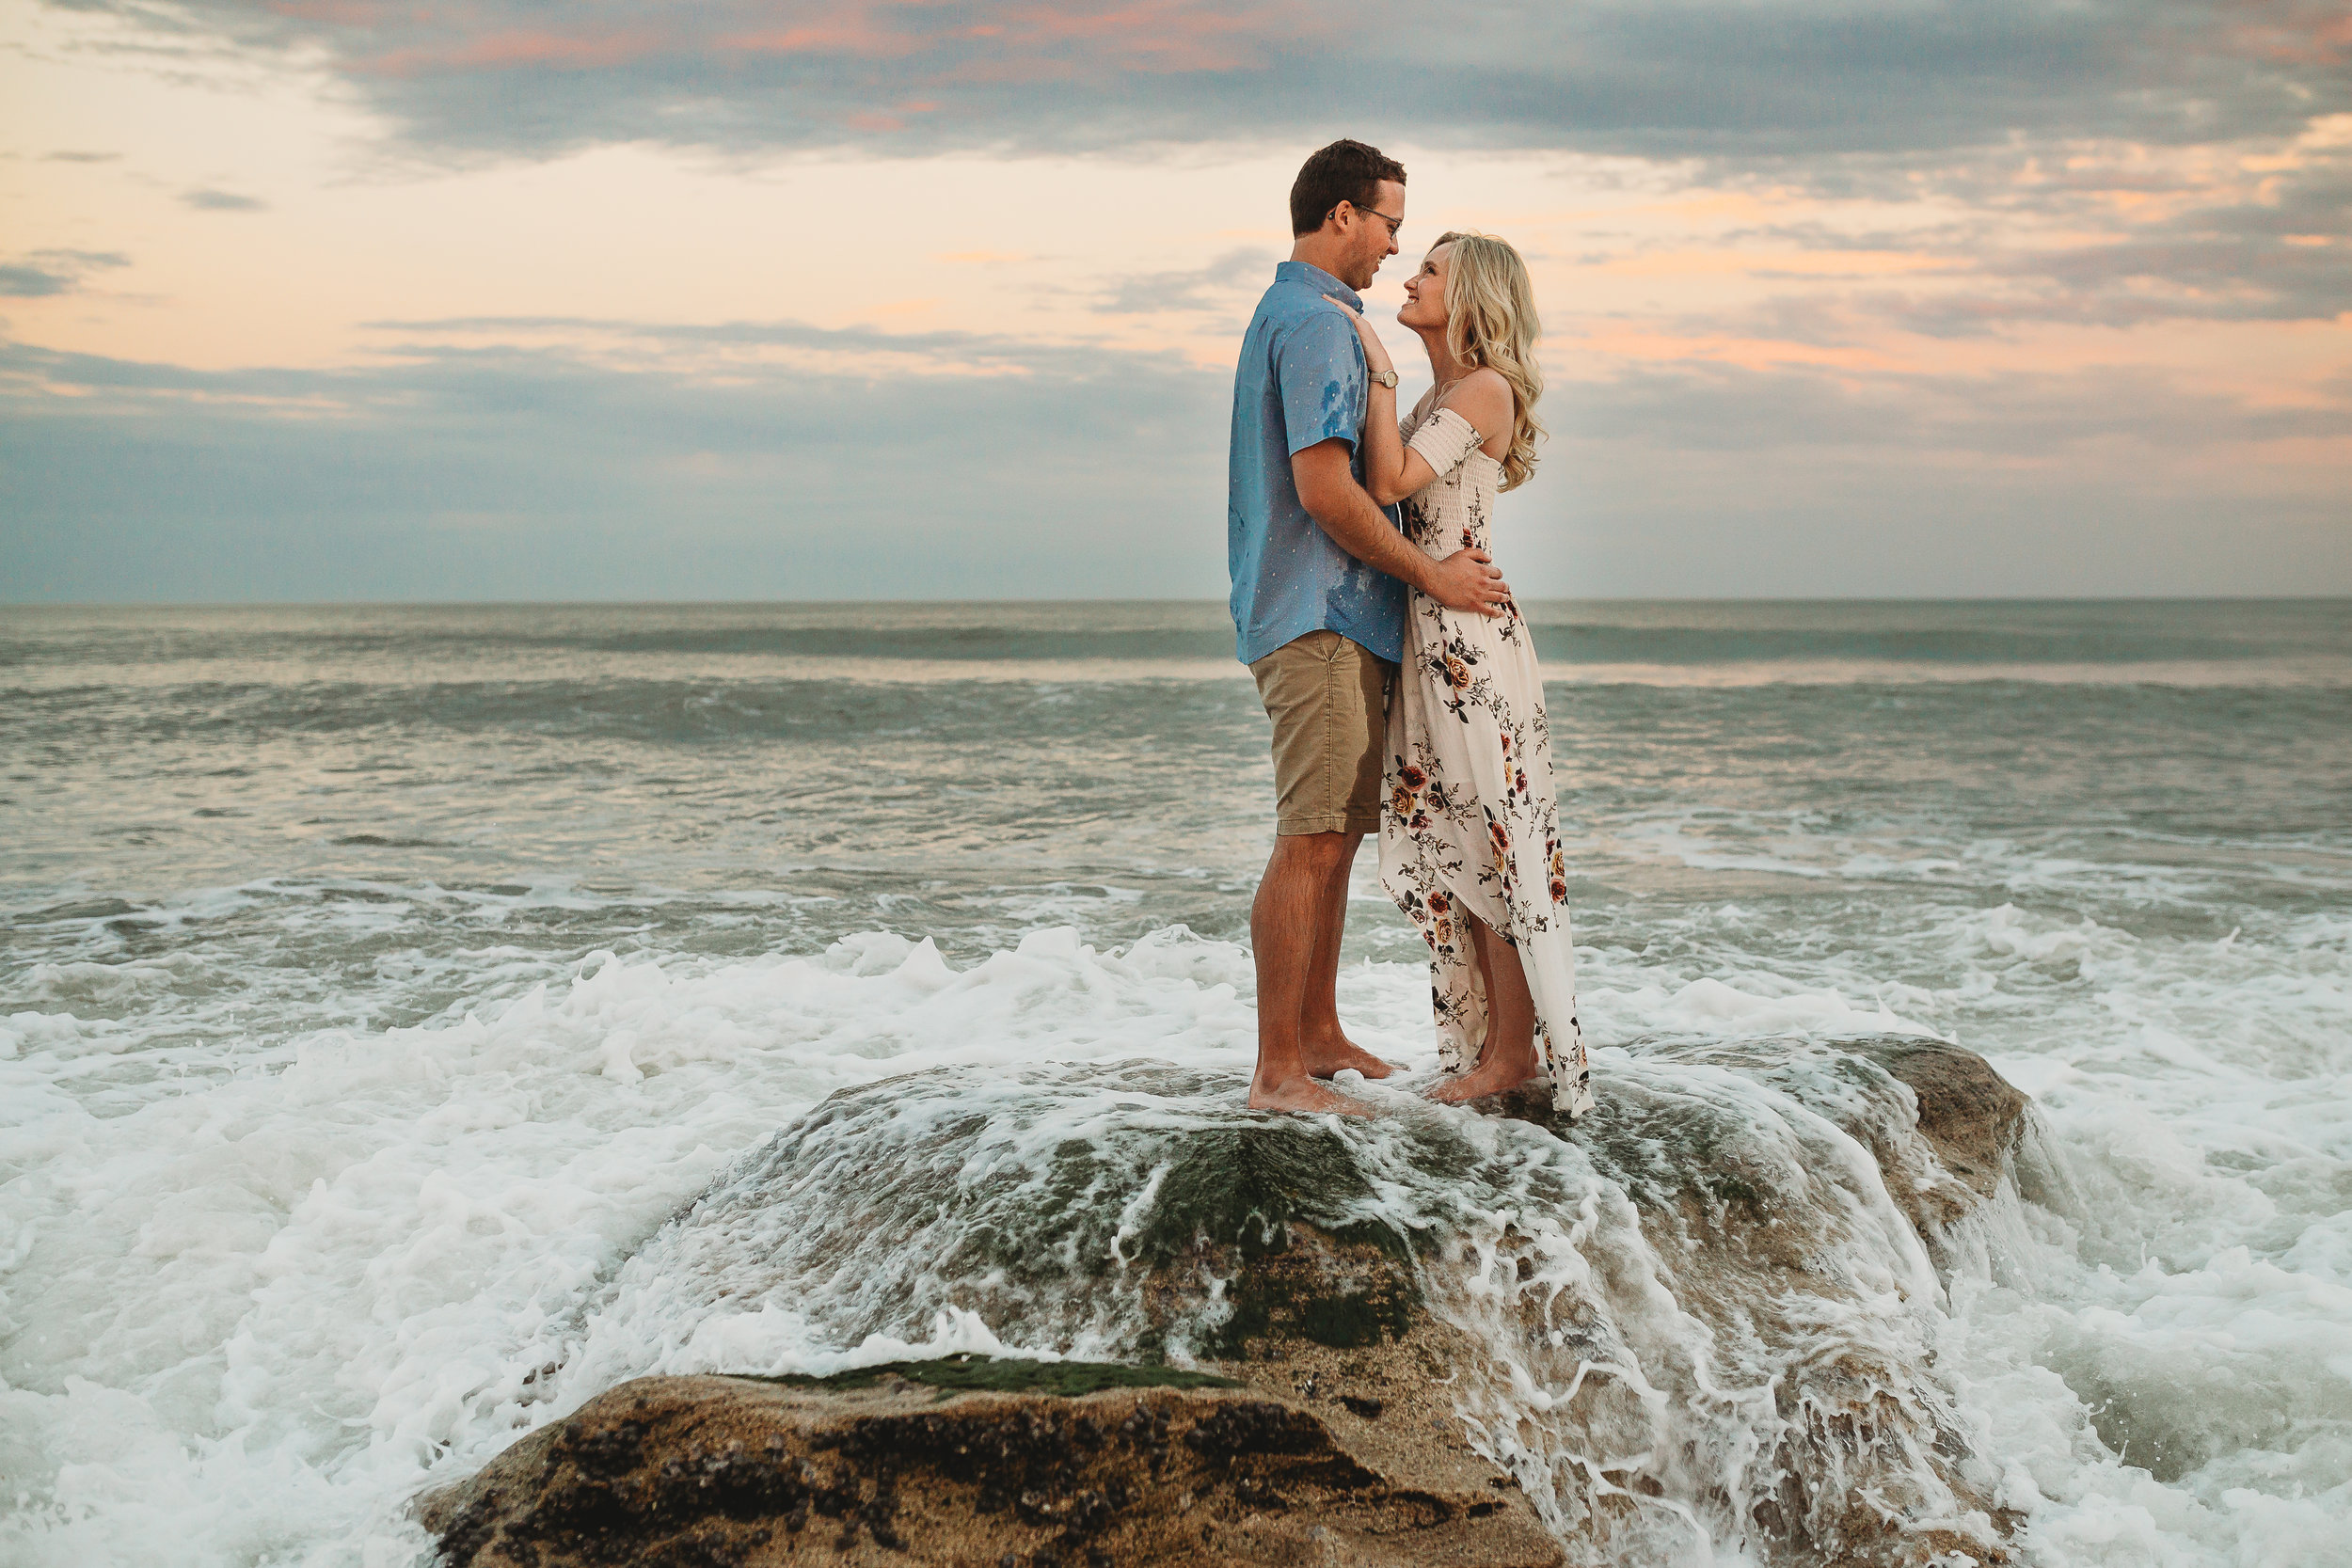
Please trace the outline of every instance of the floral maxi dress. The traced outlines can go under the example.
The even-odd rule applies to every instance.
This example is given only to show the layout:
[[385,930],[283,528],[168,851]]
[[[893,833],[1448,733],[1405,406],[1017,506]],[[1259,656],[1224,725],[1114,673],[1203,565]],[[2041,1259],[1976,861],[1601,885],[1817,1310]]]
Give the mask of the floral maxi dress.
[[[1589,1064],[1576,1016],[1573,950],[1542,686],[1529,631],[1515,605],[1500,619],[1449,610],[1417,591],[1410,597],[1404,656],[1388,714],[1387,805],[1381,830],[1380,872],[1383,884],[1428,942],[1441,1065],[1454,1072],[1475,1063],[1486,1040],[1488,1005],[1470,934],[1457,917],[1466,911],[1509,942],[1519,957],[1534,1004],[1537,1051],[1552,1084],[1554,1108],[1574,1117],[1592,1108]],[[1429,462],[1437,476],[1404,506],[1406,536],[1436,559],[1466,547],[1491,548],[1489,526],[1502,466],[1484,451],[1476,427],[1457,412],[1441,406],[1403,422],[1405,443]]]

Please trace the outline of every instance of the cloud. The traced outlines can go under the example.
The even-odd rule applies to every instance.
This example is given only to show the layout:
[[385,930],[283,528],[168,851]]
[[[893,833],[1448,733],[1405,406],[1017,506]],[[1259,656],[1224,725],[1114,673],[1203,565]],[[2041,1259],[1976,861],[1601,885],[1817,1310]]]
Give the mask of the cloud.
[[43,161],[83,164],[97,164],[119,161],[122,155],[115,152],[62,150],[45,153]]
[[[2352,41],[2326,0],[1953,0],[1889,6],[1856,0],[1604,0],[1432,9],[1417,0],[977,0],[944,7],[892,0],[723,0],[686,8],[659,0],[586,0],[553,10],[532,0],[489,0],[457,8],[354,0],[190,0],[187,17],[240,42],[318,52],[420,149],[542,154],[588,144],[637,140],[741,150],[835,147],[910,154],[958,149],[1088,152],[1170,141],[1312,143],[1343,132],[1418,143],[1714,159],[1749,166],[1840,155],[1932,155],[2027,140],[2094,136],[2168,145],[2292,133],[2317,117],[2352,110]],[[147,0],[74,0],[144,17]]]
[[532,345],[532,352],[641,369],[659,366],[674,373],[729,373],[744,365],[743,354],[768,351],[768,364],[793,364],[808,370],[851,365],[878,376],[1089,376],[1094,362],[1093,350],[952,330],[892,333],[863,326],[830,328],[789,320],[683,323],[645,322],[571,316],[478,316],[429,319],[379,319],[360,325],[405,341],[402,352],[422,355],[480,353],[485,342],[499,352],[516,345]]
[[129,258],[119,253],[66,249],[48,249],[31,253],[15,261],[0,263],[0,297],[27,298],[50,296],[75,291],[91,273],[129,265]]
[[180,199],[186,205],[199,211],[247,212],[266,210],[267,203],[258,198],[239,194],[214,189],[200,188],[183,192]]
[[[1170,143],[1309,145],[1343,131],[1399,146],[1540,150],[1628,156],[1688,184],[1947,212],[1943,231],[1897,237],[1946,276],[1856,284],[1841,320],[1957,339],[2042,321],[2121,326],[2163,320],[2318,320],[2338,315],[2352,286],[2352,35],[2335,0],[1606,0],[1570,6],[1479,6],[1440,13],[1406,0],[969,0],[949,7],[901,0],[583,0],[553,9],[534,0],[482,0],[462,8],[396,6],[377,0],[194,0],[167,14],[145,0],[70,0],[134,19],[177,49],[202,34],[238,48],[326,62],[417,156],[463,162],[640,141],[752,154],[815,148],[911,157],[961,150],[1159,156]],[[1214,267],[1198,274],[1137,275],[1089,304],[1114,315],[1218,309],[1239,297]],[[226,191],[195,191],[183,198],[199,209],[251,211],[262,203]],[[1845,243],[1791,227],[1779,236],[1804,250]]]
[[[8,595],[40,598],[940,596],[1144,592],[1177,581],[1214,593],[1221,539],[1225,381],[1162,356],[1104,356],[939,335],[908,341],[768,322],[731,328],[599,323],[661,362],[606,366],[564,347],[429,341],[485,333],[477,322],[437,324],[392,363],[355,370],[201,370],[12,346],[0,351],[0,549],[10,561]],[[854,360],[855,372],[811,372],[807,356]]]
[[2193,203],[2174,216],[2128,229],[2102,241],[2030,251],[1994,263],[1989,271],[2023,286],[1993,302],[2007,319],[2044,319],[2123,325],[2162,319],[2278,320],[2330,319],[2352,309],[2352,157],[2340,155],[2275,173],[2253,194],[2212,204]]
[[1107,314],[1127,315],[1186,311],[1209,311],[1238,321],[1246,321],[1258,294],[1281,257],[1277,251],[1238,247],[1199,268],[1129,276],[1112,280],[1098,309]]
[[1702,251],[1709,263],[1791,288],[1741,324],[1748,332],[1819,343],[1860,343],[1891,330],[1947,338],[1983,337],[2048,323],[2125,328],[2158,322],[2335,321],[2352,308],[2352,119],[2283,142],[2256,147],[2230,143],[2158,158],[2142,147],[2017,150],[1913,173],[1903,200],[1859,204],[1874,225],[1849,229],[1820,217],[1729,229],[1698,239],[1686,232],[1581,259],[1591,264],[1637,267],[1651,250]]
[[[509,317],[378,324],[391,348],[382,363],[348,369],[206,370],[11,346],[0,350],[0,540],[13,597],[40,599],[1222,596],[1228,375],[1168,356],[954,333],[899,335],[776,321],[714,325]],[[1553,434],[1536,483],[1506,499],[1500,538],[1516,584],[1530,594],[1731,593],[2352,592],[2339,469],[2295,453],[2352,441],[2352,385],[2321,401],[2267,407],[2127,368],[1965,377],[1691,365],[1627,366],[1611,381],[1556,383],[1542,410]]]
[[2096,367],[2052,372],[2006,372],[1970,376],[1694,363],[1631,367],[1604,385],[1570,391],[1565,429],[1579,441],[1669,444],[1685,454],[1707,451],[1751,456],[1769,453],[1804,460],[1832,452],[1868,453],[1923,471],[1962,464],[2099,468],[2085,448],[2133,447],[2178,457],[2287,440],[2352,442],[2352,398],[2288,405],[2257,405],[2227,394],[2185,387],[2136,367]]

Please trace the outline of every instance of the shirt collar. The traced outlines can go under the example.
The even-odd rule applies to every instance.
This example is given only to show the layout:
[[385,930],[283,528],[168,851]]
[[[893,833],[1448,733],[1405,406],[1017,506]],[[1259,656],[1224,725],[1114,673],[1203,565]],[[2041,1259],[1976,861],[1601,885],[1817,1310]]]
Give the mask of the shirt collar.
[[1361,312],[1363,301],[1357,292],[1327,272],[1310,263],[1295,261],[1282,261],[1277,265],[1277,281],[1302,283],[1314,289],[1317,293],[1337,295],[1352,309]]

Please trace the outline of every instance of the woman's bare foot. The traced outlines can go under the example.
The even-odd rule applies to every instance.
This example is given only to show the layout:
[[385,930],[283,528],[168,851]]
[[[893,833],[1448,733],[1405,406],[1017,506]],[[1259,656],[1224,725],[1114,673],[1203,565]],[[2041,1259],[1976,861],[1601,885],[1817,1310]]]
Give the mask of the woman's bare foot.
[[1342,1035],[1327,1042],[1301,1041],[1301,1055],[1311,1077],[1327,1080],[1342,1070],[1355,1070],[1370,1081],[1385,1078],[1399,1070],[1396,1067],[1357,1046]]
[[1253,1109],[1308,1113],[1330,1113],[1367,1117],[1373,1114],[1371,1107],[1337,1092],[1310,1077],[1301,1076],[1269,1085],[1253,1079],[1247,1103]]
[[1458,1104],[1503,1092],[1546,1078],[1539,1066],[1523,1060],[1507,1065],[1500,1062],[1484,1061],[1467,1072],[1449,1076],[1426,1092],[1425,1098],[1443,1103]]

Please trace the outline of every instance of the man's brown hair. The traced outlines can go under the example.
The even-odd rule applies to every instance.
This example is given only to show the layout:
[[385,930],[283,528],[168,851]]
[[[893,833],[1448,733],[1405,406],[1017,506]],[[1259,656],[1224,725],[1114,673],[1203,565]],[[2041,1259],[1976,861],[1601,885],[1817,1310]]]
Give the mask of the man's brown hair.
[[1318,230],[1333,209],[1343,200],[1368,214],[1375,208],[1377,184],[1385,181],[1405,184],[1407,175],[1401,165],[1371,146],[1350,139],[1340,139],[1317,150],[1305,162],[1289,195],[1294,237]]

